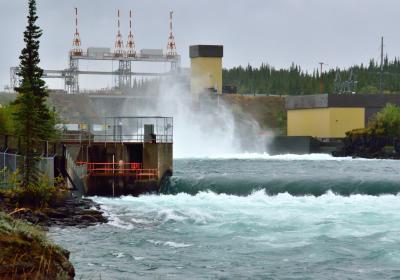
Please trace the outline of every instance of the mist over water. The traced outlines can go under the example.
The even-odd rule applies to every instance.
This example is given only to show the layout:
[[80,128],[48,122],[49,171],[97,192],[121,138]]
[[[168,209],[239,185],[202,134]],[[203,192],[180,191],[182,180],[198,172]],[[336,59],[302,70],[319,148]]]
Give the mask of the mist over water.
[[198,100],[193,99],[188,85],[177,77],[173,78],[169,77],[166,79],[162,79],[158,81],[157,85],[140,93],[141,96],[151,96],[151,101],[147,106],[135,107],[134,100],[131,105],[128,101],[123,111],[132,114],[132,108],[135,108],[135,115],[152,116],[166,116],[174,118],[174,157],[178,158],[197,157],[211,157],[238,154],[246,152],[261,153],[266,153],[266,143],[265,138],[262,134],[258,123],[246,114],[240,114],[239,118],[226,103],[220,97],[205,94]]

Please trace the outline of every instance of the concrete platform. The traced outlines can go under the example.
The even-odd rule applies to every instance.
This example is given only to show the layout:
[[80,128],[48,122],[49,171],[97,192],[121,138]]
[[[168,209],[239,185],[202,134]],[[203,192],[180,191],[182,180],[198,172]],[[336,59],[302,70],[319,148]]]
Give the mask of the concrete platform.
[[334,151],[340,149],[343,145],[340,140],[333,140],[325,142],[315,138],[307,136],[276,136],[271,140],[267,146],[268,152],[270,155],[287,154],[299,154],[322,153],[330,154]]

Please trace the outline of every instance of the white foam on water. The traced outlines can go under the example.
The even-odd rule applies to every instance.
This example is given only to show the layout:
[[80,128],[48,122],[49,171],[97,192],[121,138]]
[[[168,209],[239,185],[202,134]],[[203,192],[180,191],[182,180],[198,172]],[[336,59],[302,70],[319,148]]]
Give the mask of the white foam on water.
[[172,209],[171,209],[165,208],[167,209],[163,209],[160,211],[158,211],[158,217],[164,221],[164,222],[173,221],[183,221],[187,219],[186,217],[178,213]]
[[[400,221],[397,217],[400,212],[400,195],[383,195],[379,196],[361,195],[340,196],[330,192],[318,197],[312,196],[293,196],[287,193],[270,196],[261,190],[244,197],[210,192],[201,192],[193,196],[183,193],[175,195],[153,195],[137,197],[124,197],[117,200],[124,211],[124,219],[130,212],[132,216],[159,221],[155,227],[158,228],[173,225],[177,228],[215,227],[220,232],[240,231],[247,227],[262,231],[266,226],[270,230],[276,227],[279,232],[287,227],[289,231],[285,233],[289,236],[298,229],[313,228],[313,230],[305,233],[309,239],[319,235],[322,230],[326,236],[333,238],[346,236],[365,237],[381,232],[391,231],[394,227],[400,227]],[[111,210],[110,225],[126,230],[132,230],[134,226],[119,219],[119,211],[116,207]],[[166,241],[147,240],[155,245],[172,247],[186,246],[188,243],[165,243]],[[102,203],[103,207],[114,203],[116,199],[108,198],[102,198],[95,201]],[[288,239],[288,246],[300,246],[305,244]],[[273,245],[269,239],[256,241]],[[262,235],[257,237],[262,239]]]
[[166,241],[168,242],[164,242],[165,247],[166,246],[169,246],[175,248],[183,248],[193,246],[193,244],[177,243],[178,242]]
[[267,160],[278,160],[297,161],[301,160],[302,161],[326,161],[330,160],[333,161],[356,160],[376,160],[374,159],[369,159],[346,157],[334,157],[329,154],[316,153],[308,154],[290,154],[274,155],[270,155],[266,153],[240,153],[236,154],[225,154],[205,155],[201,155],[185,157],[185,156],[178,157],[174,156],[174,159],[212,159],[216,160],[221,159],[221,160],[232,159],[253,159],[260,160],[258,159]]
[[131,221],[136,224],[151,224],[154,222],[141,218],[131,218]]
[[120,219],[119,218],[114,216],[115,217],[109,218],[109,220],[108,224],[118,228],[129,230],[131,230],[135,227],[132,224],[124,222]]
[[[132,230],[134,228],[133,224],[124,221],[120,219],[121,214],[120,213],[115,211],[114,207],[111,206],[106,204],[102,204],[102,209],[104,213],[108,218],[108,224],[115,227],[128,230]],[[103,199],[99,197],[95,197],[92,199],[100,201]],[[114,202],[115,202],[115,198],[114,201],[112,200],[110,201]]]
[[174,248],[183,248],[193,246],[193,244],[180,243],[171,241],[164,241],[148,239],[147,241],[152,244],[156,245],[157,246],[166,246]]
[[111,254],[117,258],[121,258],[125,257],[124,253],[122,252],[116,252]]

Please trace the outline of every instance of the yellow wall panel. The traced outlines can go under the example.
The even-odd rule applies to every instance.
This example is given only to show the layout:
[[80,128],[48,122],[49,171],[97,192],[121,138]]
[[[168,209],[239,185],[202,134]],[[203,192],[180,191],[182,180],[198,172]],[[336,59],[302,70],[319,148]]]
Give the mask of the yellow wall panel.
[[219,94],[223,93],[222,92],[222,58],[208,57],[197,57],[191,59],[191,88],[192,94],[197,95],[205,90],[204,89],[217,87],[216,88]]
[[292,110],[288,110],[287,115],[287,132],[288,136],[301,136],[324,137],[328,137],[330,133],[329,125],[329,110],[324,108],[322,109],[310,109]]
[[365,108],[316,108],[314,109],[306,109],[288,110],[287,115],[287,136],[310,136],[320,138],[340,138],[345,136],[345,132],[354,129],[365,127]]
[[365,108],[330,108],[330,137],[336,138],[340,138],[345,137],[345,133],[351,130],[365,127]]

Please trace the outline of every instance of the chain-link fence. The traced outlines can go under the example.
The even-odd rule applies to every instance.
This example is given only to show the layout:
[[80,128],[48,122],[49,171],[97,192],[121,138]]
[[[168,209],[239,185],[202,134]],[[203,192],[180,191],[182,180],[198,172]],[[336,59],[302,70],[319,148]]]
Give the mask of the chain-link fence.
[[[10,176],[22,166],[23,162],[23,156],[15,154],[0,152],[0,170],[1,178],[0,176],[1,187],[7,187],[10,180]],[[54,157],[41,157],[37,164],[40,171],[47,176],[50,180],[54,180]]]

